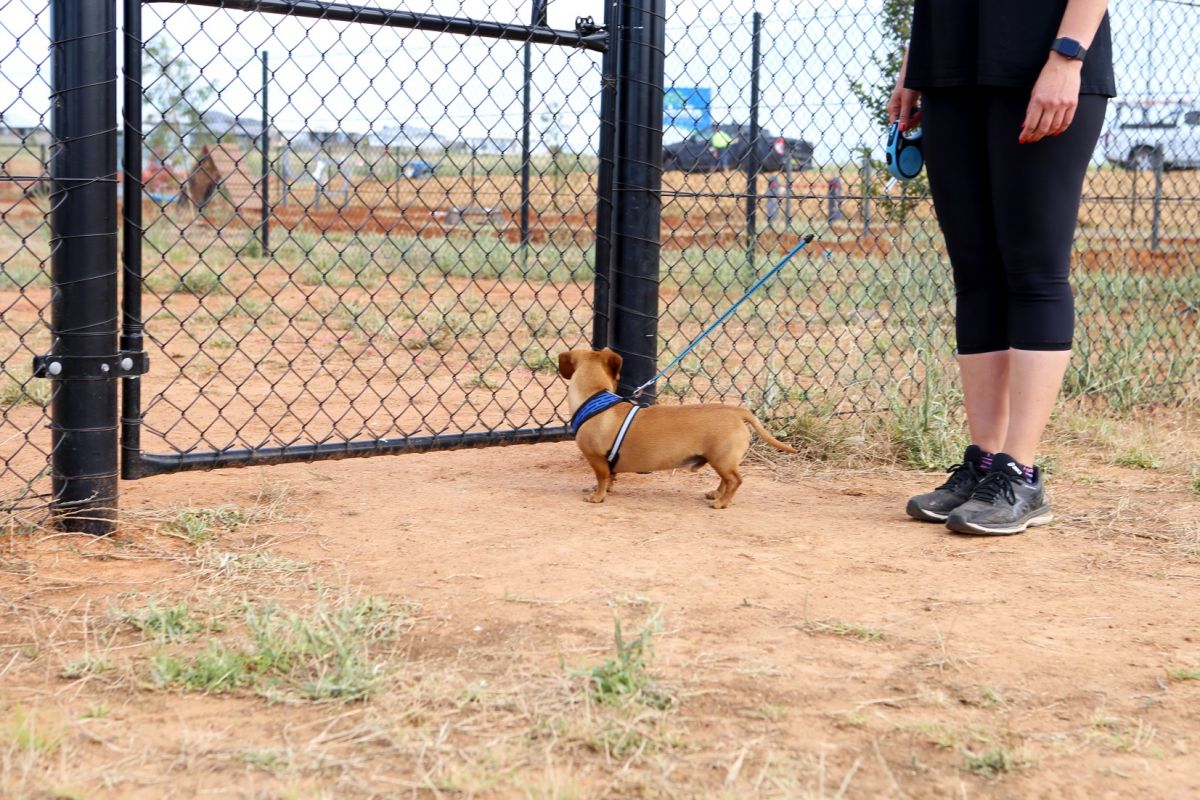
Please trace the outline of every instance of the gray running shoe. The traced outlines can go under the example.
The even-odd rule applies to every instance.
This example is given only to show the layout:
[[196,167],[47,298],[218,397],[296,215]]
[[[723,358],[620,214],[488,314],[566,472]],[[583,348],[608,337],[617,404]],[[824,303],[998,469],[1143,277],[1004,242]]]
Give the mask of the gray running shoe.
[[1021,533],[1029,527],[1050,523],[1053,518],[1045,493],[1040,469],[1034,467],[1034,483],[1026,480],[1020,467],[1015,460],[1005,454],[999,453],[994,456],[992,469],[979,484],[969,500],[950,513],[946,521],[947,528],[956,533],[990,535],[1009,535]]
[[975,445],[970,445],[964,454],[962,463],[951,466],[948,470],[950,476],[941,486],[930,492],[912,497],[907,502],[906,513],[914,519],[931,522],[945,522],[951,512],[969,499],[984,475],[979,466],[982,451]]

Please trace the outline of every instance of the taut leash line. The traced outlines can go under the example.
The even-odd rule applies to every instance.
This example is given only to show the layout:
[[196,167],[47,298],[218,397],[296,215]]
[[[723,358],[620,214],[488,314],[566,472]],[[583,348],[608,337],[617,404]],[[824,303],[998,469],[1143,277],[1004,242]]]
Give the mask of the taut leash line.
[[643,392],[675,366],[706,337],[716,329],[724,322],[756,291],[790,262],[792,258],[813,241],[814,235],[810,233],[802,238],[799,244],[786,254],[780,262],[754,282],[744,295],[722,314],[718,319],[702,332],[680,353],[667,365],[654,376],[634,390],[630,396],[631,400],[641,396]]

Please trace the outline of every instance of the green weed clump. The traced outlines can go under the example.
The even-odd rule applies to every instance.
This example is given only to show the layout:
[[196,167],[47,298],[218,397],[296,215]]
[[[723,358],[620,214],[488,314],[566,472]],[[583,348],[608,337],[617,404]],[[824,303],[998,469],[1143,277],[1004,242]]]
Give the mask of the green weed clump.
[[1014,770],[1018,765],[1017,761],[1012,754],[1004,747],[998,747],[981,753],[966,752],[966,768],[971,772],[986,777],[996,777]]
[[1136,469],[1157,470],[1162,468],[1163,462],[1155,455],[1140,447],[1132,447],[1118,454],[1113,462],[1118,466]]
[[173,606],[160,608],[154,598],[149,598],[145,611],[125,615],[125,620],[147,638],[162,643],[187,640],[207,627],[204,622],[194,616],[187,602],[182,601]]
[[674,698],[657,684],[648,671],[647,661],[653,654],[653,637],[659,628],[656,619],[651,619],[643,630],[634,638],[627,640],[623,636],[620,619],[614,618],[614,631],[615,655],[604,662],[580,673],[586,678],[591,699],[603,705],[622,706],[635,702],[660,710],[672,707],[675,703]]
[[385,675],[390,653],[389,646],[400,632],[403,618],[385,599],[367,598],[352,602],[331,603],[323,597],[314,611],[303,615],[281,609],[274,604],[246,605],[244,612],[245,637],[240,641],[211,640],[205,650],[188,655],[161,651],[155,656],[150,673],[151,683],[160,688],[175,687],[183,690],[217,694],[247,688],[272,699],[295,697],[312,700],[361,700],[369,695]]
[[6,379],[0,386],[0,408],[13,408],[26,405],[47,407],[51,399],[53,384],[49,379],[33,378],[28,368],[18,367],[9,372],[0,371],[0,375],[6,375]]
[[889,391],[888,398],[891,416],[886,425],[887,433],[899,459],[903,462],[920,469],[929,470],[942,469],[960,458],[965,437],[961,393],[945,375],[941,368],[928,360],[918,396],[908,398],[897,388]]
[[247,524],[249,520],[245,512],[233,506],[220,506],[209,508],[189,508],[179,509],[174,517],[161,526],[160,531],[165,534],[178,536],[194,543],[208,540],[220,533],[233,531]]

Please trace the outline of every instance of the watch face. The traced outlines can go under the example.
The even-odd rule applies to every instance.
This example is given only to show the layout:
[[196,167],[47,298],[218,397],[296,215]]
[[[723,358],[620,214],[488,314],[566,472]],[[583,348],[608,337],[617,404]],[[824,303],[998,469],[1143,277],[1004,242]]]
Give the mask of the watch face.
[[1063,55],[1069,58],[1075,58],[1079,57],[1080,52],[1083,48],[1079,42],[1068,38],[1061,38],[1055,44],[1055,49]]

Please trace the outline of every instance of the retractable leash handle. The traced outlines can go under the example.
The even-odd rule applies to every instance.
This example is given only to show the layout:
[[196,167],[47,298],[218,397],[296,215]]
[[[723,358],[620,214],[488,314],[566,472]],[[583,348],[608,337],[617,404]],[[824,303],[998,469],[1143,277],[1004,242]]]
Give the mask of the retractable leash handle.
[[727,320],[736,310],[743,303],[786,265],[815,238],[814,234],[810,233],[801,238],[801,242],[785,255],[781,261],[752,284],[745,294],[728,309],[720,315],[716,321],[703,331],[681,352],[665,367],[650,379],[635,389],[631,394],[629,399],[635,399],[641,396],[647,388],[651,386],[677,364],[706,337]]
[[921,173],[924,163],[922,132],[919,128],[913,133],[900,132],[898,122],[892,122],[888,129],[885,145],[885,159],[889,171],[894,178],[903,181],[911,180]]

